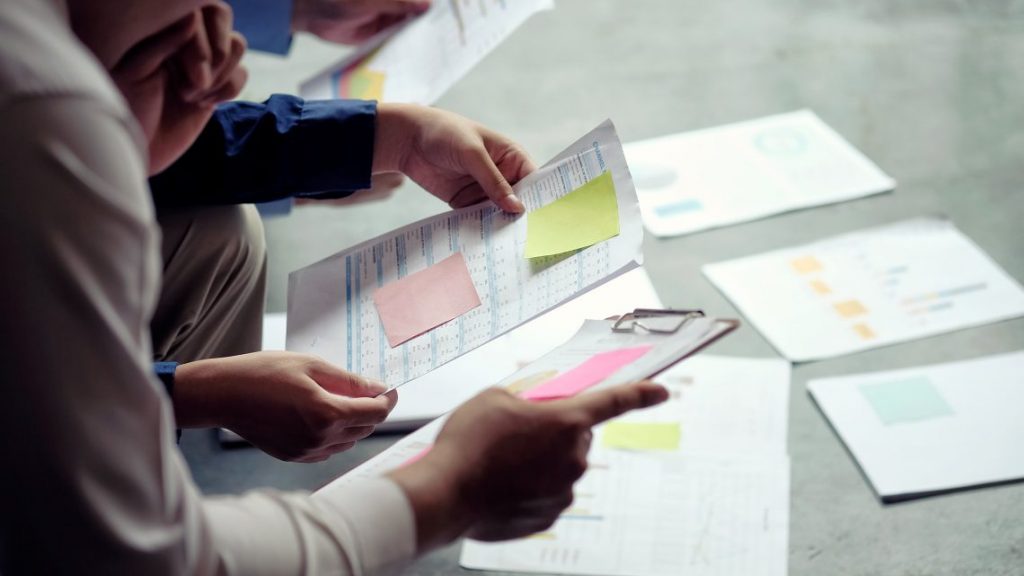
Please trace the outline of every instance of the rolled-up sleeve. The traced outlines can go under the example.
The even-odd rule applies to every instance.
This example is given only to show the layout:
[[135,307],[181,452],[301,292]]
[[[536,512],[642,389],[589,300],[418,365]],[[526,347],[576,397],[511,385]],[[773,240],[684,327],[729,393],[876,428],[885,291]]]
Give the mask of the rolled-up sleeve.
[[162,173],[149,180],[157,206],[185,206],[266,202],[288,197],[337,198],[370,187],[376,122],[376,103],[371,101],[345,100],[306,101],[295,96],[275,95],[263,103],[231,102],[220,106],[197,140],[181,158]]

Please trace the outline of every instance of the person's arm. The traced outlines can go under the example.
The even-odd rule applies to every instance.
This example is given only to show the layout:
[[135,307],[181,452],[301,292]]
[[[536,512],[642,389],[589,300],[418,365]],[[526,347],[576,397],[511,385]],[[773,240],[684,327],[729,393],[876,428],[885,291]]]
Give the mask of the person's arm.
[[0,123],[22,136],[0,142],[0,180],[6,183],[5,210],[0,211],[0,266],[18,272],[18,281],[0,284],[0,314],[5,345],[0,350],[5,401],[0,402],[0,460],[6,463],[0,483],[0,573],[79,573],[83,567],[106,574],[340,574],[385,573],[401,568],[415,554],[415,519],[404,492],[387,479],[367,482],[325,501],[298,494],[267,492],[203,500],[175,447],[172,413],[151,370],[148,321],[159,285],[158,233],[145,185],[144,158],[130,137],[129,121],[112,106],[82,97],[55,97],[7,101],[0,109]]
[[370,187],[377,112],[376,102],[351,100],[307,101],[293,96],[275,95],[263,103],[230,102],[220,106],[199,137],[183,156],[164,171],[149,180],[157,206],[185,206],[263,202],[294,196],[332,198],[346,196],[354,191]]

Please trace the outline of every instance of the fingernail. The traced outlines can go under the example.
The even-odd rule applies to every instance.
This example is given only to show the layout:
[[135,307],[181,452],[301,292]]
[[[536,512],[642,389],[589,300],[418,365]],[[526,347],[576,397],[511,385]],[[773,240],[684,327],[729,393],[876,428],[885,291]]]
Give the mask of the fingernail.
[[506,211],[516,213],[521,213],[525,211],[525,206],[522,202],[517,196],[513,194],[506,197]]

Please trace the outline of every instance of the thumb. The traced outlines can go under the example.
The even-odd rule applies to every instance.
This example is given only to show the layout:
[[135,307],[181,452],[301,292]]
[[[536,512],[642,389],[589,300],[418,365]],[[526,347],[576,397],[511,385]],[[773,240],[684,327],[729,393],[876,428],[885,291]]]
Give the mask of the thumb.
[[[642,381],[636,383],[628,384],[584,394],[570,399],[558,402],[562,406],[570,406],[584,412],[591,425],[595,425],[633,410],[653,406],[661,403],[668,399],[669,395],[665,388],[649,381]],[[557,403],[550,403],[549,406],[555,407]]]
[[384,384],[341,369],[327,362],[319,362],[310,368],[309,376],[323,389],[333,394],[353,398],[372,398],[380,395],[388,389]]
[[467,170],[489,199],[505,212],[514,213],[521,213],[525,211],[525,207],[513,191],[511,186],[499,169],[484,146],[472,151],[467,159],[468,164]]

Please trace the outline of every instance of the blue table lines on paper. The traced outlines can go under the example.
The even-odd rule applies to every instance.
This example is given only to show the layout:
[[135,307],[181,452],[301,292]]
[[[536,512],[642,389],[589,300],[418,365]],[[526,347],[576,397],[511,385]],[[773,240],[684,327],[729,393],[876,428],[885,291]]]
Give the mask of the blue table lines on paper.
[[481,209],[481,227],[485,248],[485,253],[488,282],[488,306],[491,318],[490,337],[494,338],[498,335],[499,309],[497,298],[493,243],[492,238],[493,222],[496,217],[501,217],[498,209],[488,206]]
[[[378,325],[379,369],[379,373],[385,376],[387,375],[385,354],[386,356],[387,337],[383,323],[379,321]],[[383,270],[383,261],[384,245],[383,242],[374,246],[374,251],[376,263],[377,283],[378,287],[383,286],[384,271]]]
[[[421,241],[424,248],[424,253],[427,265],[429,267],[433,266],[435,262],[433,243],[433,229],[431,224],[421,226]],[[431,367],[436,369],[437,365],[437,336],[436,331],[430,331],[431,360]]]
[[[347,334],[353,334],[352,312],[353,302],[352,277],[352,254],[345,257],[345,272],[346,312]],[[354,371],[353,360],[352,339],[347,339],[347,347],[346,366],[349,371]]]
[[[362,293],[362,273],[355,273],[355,285],[354,290],[355,294],[356,316],[357,320],[355,323],[355,359],[362,359],[362,311],[362,301],[361,297]],[[360,253],[355,253],[355,270],[361,271],[363,267],[363,260],[364,256]],[[350,314],[349,321],[351,327],[351,320],[352,316]],[[351,343],[349,343],[349,352],[352,348]],[[351,301],[348,308],[351,310]],[[351,359],[348,363],[352,364]],[[363,368],[360,364],[359,369]]]
[[[395,250],[397,266],[397,279],[401,279],[407,276],[408,272],[408,260],[406,236],[400,235],[395,238]],[[409,380],[409,352],[407,343],[403,343],[401,346],[403,365],[403,379]]]

